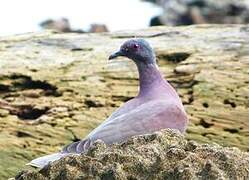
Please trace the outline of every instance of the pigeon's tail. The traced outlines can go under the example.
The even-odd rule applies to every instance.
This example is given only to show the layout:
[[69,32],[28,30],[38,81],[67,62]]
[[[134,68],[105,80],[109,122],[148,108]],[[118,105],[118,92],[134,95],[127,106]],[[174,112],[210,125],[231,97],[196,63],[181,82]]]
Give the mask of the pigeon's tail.
[[35,167],[41,168],[50,163],[51,162],[55,161],[69,154],[67,153],[55,153],[53,154],[44,156],[37,158],[33,160],[27,164],[25,165],[29,165]]
[[85,139],[85,140],[74,142],[70,144],[65,147],[64,147],[62,151],[58,153],[55,153],[53,154],[40,157],[33,160],[27,164],[25,165],[29,165],[35,167],[41,168],[50,163],[51,162],[58,160],[61,158],[70,154],[78,154],[83,152],[87,150],[91,144],[92,143],[90,139]]

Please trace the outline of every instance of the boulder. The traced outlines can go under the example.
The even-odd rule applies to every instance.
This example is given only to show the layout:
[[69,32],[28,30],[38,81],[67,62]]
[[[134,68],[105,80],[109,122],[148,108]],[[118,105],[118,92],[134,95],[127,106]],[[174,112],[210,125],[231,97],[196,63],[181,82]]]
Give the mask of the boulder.
[[96,141],[86,154],[76,155],[71,155],[48,165],[39,171],[25,171],[16,176],[16,180],[30,180],[34,179],[39,180],[49,179],[47,180],[58,179],[70,180],[75,179],[104,179],[108,180],[113,179],[117,180],[130,179],[183,179],[187,180],[196,179],[248,179],[249,175],[248,166],[249,168],[249,153],[242,152],[237,148],[225,148],[218,145],[199,144],[193,141],[188,141],[178,131],[170,130],[166,130],[152,134],[134,137],[125,142],[108,147],[101,141]]
[[249,15],[248,11],[249,9],[248,0],[223,0],[219,1],[213,0],[162,0],[158,1],[154,0],[142,0],[145,1],[151,2],[156,4],[163,9],[163,13],[159,16],[153,17],[150,23],[151,26],[162,24],[169,25],[181,25],[202,24],[247,24],[249,21]]

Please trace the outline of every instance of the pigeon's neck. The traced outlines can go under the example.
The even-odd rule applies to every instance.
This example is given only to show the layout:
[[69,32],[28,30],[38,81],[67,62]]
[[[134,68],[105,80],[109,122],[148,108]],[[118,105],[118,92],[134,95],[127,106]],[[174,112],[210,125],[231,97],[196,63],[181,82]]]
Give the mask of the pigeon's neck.
[[139,92],[138,97],[143,97],[145,96],[151,98],[156,98],[154,97],[162,98],[164,97],[168,99],[172,99],[172,98],[180,102],[179,96],[178,95],[174,88],[164,79],[156,63],[150,64],[144,64],[140,63],[142,64],[137,64],[138,69],[139,73],[139,80],[140,88]]
[[160,72],[158,67],[157,64],[149,64],[139,63],[141,64],[137,64],[139,75],[139,82],[140,86],[139,95],[140,96],[147,94],[154,90],[154,89],[159,88],[163,85],[165,80]]

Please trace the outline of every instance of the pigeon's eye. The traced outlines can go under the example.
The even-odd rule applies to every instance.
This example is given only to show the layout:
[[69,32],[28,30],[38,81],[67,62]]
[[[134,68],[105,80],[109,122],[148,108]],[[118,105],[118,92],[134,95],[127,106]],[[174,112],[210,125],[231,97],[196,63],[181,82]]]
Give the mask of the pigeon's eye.
[[123,49],[127,52],[129,52],[129,49],[127,48]]
[[135,49],[136,49],[140,46],[138,44],[134,44],[133,47]]

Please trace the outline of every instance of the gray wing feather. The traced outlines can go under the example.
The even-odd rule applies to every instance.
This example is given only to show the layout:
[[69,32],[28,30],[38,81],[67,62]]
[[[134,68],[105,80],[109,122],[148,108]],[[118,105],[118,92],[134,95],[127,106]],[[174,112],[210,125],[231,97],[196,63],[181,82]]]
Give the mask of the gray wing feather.
[[180,107],[175,104],[164,101],[156,100],[158,101],[151,101],[147,103],[143,104],[136,108],[128,112],[121,115],[108,120],[104,122],[98,127],[90,133],[87,137],[93,141],[99,139],[103,140],[105,143],[109,144],[122,141],[127,138],[131,136],[137,135],[154,132],[154,131],[166,128],[170,128],[179,129],[180,131],[184,131],[184,125],[183,121],[187,121],[185,113]]

